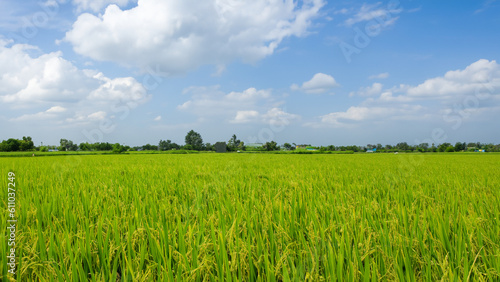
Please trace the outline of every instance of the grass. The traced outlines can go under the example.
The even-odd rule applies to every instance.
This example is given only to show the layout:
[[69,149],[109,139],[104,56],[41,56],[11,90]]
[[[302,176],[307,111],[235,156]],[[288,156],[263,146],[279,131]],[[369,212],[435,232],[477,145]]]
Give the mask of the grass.
[[[499,281],[500,274],[500,155],[496,154],[374,154],[328,155],[250,154],[221,154],[151,155],[116,155],[61,156],[50,158],[0,158],[0,173],[6,186],[9,170],[16,172],[18,230],[16,237],[16,254],[20,260],[16,274],[19,281],[149,281],[380,281],[479,281]],[[0,240],[0,253],[7,254],[7,239],[2,232]],[[7,188],[0,191],[2,207],[7,207]],[[1,212],[0,228],[6,231],[7,213]],[[7,281],[7,267],[2,254],[1,276]]]
[[111,151],[68,151],[46,152],[33,151],[21,152],[0,152],[0,157],[31,157],[36,156],[34,157],[57,156],[73,156],[96,155],[100,155],[123,154],[193,154],[200,153],[200,151],[190,150],[178,150],[162,151],[150,150],[148,151],[130,151],[119,153],[115,153]]

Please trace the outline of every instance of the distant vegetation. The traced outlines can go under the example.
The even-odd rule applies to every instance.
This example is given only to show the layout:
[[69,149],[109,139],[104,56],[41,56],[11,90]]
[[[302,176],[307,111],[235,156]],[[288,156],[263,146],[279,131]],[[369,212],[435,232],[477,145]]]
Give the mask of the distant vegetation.
[[[454,145],[450,143],[433,144],[423,143],[416,145],[410,145],[406,142],[401,142],[395,145],[369,144],[365,146],[349,145],[351,146],[337,146],[333,145],[323,146],[315,146],[290,143],[286,143],[279,145],[274,141],[270,141],[263,144],[252,144],[247,146],[244,142],[238,139],[234,134],[226,143],[227,152],[260,152],[283,151],[297,151],[322,153],[331,152],[362,152],[369,151],[379,153],[410,152],[475,152],[479,151],[490,152],[500,152],[500,144],[473,142],[458,142]],[[67,139],[61,139],[59,145],[39,146],[35,146],[31,137],[24,137],[20,140],[12,138],[5,140],[0,143],[0,152],[33,152],[37,151],[41,152],[58,151],[70,152],[71,151],[107,151],[115,153],[119,153],[137,151],[169,151],[174,150],[197,151],[215,151],[215,144],[208,143],[204,143],[201,135],[193,130],[186,134],[184,145],[180,145],[170,140],[160,140],[158,145],[147,144],[142,146],[137,146],[133,147],[118,143],[99,142],[97,143],[81,143],[78,145]]]

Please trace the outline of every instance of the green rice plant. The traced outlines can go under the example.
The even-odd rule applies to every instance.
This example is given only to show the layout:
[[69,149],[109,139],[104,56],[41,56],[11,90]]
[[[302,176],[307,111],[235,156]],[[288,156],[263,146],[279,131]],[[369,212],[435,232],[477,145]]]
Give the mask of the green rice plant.
[[[16,233],[17,279],[21,281],[346,281],[498,281],[500,277],[500,154],[369,154],[129,154],[125,155],[97,155],[57,156],[50,158],[0,158],[0,171],[6,188],[8,171],[16,172],[16,212],[18,228]],[[2,281],[12,280],[3,254],[0,267]],[[0,251],[5,255],[9,248],[5,231],[0,238]],[[7,211],[0,214],[0,228],[7,230]],[[0,193],[2,207],[7,210],[7,188]]]

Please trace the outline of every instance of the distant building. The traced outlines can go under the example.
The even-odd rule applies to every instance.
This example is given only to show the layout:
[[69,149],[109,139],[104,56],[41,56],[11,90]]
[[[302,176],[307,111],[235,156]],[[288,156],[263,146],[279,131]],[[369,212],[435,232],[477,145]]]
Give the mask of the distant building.
[[215,151],[218,153],[225,153],[227,150],[227,146],[225,142],[218,142],[214,144]]

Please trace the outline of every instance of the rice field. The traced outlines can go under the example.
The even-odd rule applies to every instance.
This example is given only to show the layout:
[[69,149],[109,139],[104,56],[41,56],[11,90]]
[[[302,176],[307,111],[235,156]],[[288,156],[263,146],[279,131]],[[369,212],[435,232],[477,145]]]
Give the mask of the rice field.
[[0,174],[4,188],[0,191],[2,209],[0,221],[1,281],[14,280],[7,272],[8,235],[7,188],[9,170],[15,172],[17,229],[16,233],[17,281],[438,281],[500,281],[500,154],[405,154],[303,155],[235,154],[143,155],[137,154],[9,158],[0,158]]

